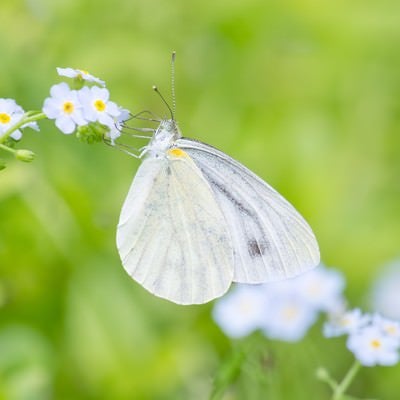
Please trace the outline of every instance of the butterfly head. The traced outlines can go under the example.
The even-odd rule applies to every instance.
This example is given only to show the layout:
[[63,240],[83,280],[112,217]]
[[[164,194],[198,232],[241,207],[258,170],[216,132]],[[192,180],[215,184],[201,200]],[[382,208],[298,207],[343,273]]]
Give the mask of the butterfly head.
[[[153,86],[153,89],[158,95],[169,111],[170,118],[160,119],[148,110],[143,111],[131,116],[131,119],[136,119],[154,122],[159,122],[159,126],[155,129],[151,128],[130,127],[125,124],[122,126],[140,132],[154,132],[148,145],[140,148],[130,148],[126,145],[119,149],[137,158],[142,158],[143,156],[156,157],[165,157],[170,149],[174,147],[175,141],[182,137],[181,133],[177,124],[175,117],[175,100],[174,73],[175,53],[173,51],[171,61],[171,80],[172,108],[156,86]],[[151,137],[143,134],[136,135],[134,134],[130,137],[146,139]],[[150,114],[150,118],[143,117],[144,114]],[[115,141],[111,143],[115,146]]]
[[165,155],[168,150],[173,146],[175,141],[182,137],[182,136],[176,121],[173,119],[166,119],[161,121],[152,138],[150,142],[146,148],[146,153],[151,156],[157,157],[161,155]]

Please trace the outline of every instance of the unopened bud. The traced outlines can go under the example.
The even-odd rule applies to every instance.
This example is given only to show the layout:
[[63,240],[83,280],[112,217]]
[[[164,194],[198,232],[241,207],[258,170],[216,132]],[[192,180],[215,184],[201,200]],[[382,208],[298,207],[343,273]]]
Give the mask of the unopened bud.
[[72,84],[71,82],[72,89],[77,90],[78,90],[82,89],[85,84],[85,80],[83,79],[81,75],[79,75],[73,79]]
[[319,367],[316,371],[316,376],[319,380],[326,381],[328,378],[329,380],[329,374],[327,370],[323,367]]
[[101,124],[96,122],[97,123],[91,123],[87,125],[81,126],[78,127],[76,134],[77,138],[83,142],[90,144],[91,144],[102,141],[103,137],[107,130],[108,129]]
[[20,149],[15,151],[15,156],[18,160],[26,162],[31,162],[33,161],[35,157],[35,153],[29,150]]

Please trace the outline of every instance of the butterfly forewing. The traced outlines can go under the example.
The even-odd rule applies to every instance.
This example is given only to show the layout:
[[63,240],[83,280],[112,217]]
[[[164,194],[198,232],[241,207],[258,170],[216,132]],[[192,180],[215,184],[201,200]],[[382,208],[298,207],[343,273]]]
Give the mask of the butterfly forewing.
[[132,184],[122,210],[117,233],[117,244],[124,267],[133,278],[154,294],[180,304],[204,303],[226,292],[233,278],[233,251],[227,224],[208,182],[187,154],[180,152],[178,157],[173,156],[154,158],[145,158],[140,166]]
[[209,183],[214,193],[216,200],[224,214],[228,225],[234,251],[234,281],[245,283],[258,283],[291,277],[299,274],[319,264],[319,251],[317,242],[311,228],[290,203],[285,200],[282,196],[260,178],[245,167],[225,154],[208,145],[182,137],[176,142],[177,146],[187,152],[202,172],[204,177]]

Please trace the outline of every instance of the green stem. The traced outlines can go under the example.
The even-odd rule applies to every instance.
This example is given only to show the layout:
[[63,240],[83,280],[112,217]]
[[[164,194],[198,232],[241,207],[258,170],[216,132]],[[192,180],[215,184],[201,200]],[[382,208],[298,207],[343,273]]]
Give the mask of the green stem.
[[221,366],[219,371],[218,371],[214,380],[212,392],[208,400],[218,400],[222,399],[225,392],[228,388],[235,380],[239,374],[242,364],[245,358],[245,352],[240,348],[234,350],[229,360]]
[[332,399],[333,400],[341,400],[346,391],[350,385],[361,366],[361,365],[356,359],[355,361],[343,379],[340,383],[336,388],[333,394]]
[[325,382],[331,388],[333,392],[336,390],[337,390],[338,385],[336,381],[332,378],[328,372],[328,371],[323,368],[322,367],[317,375],[317,378],[323,382]]
[[0,143],[0,149],[5,150],[3,151],[7,151],[14,154],[17,151],[7,146]]
[[40,112],[36,114],[32,115],[32,111],[25,113],[21,120],[7,130],[0,138],[0,144],[5,142],[6,139],[15,131],[24,125],[28,123],[37,121],[43,119],[47,118],[47,117],[44,113]]

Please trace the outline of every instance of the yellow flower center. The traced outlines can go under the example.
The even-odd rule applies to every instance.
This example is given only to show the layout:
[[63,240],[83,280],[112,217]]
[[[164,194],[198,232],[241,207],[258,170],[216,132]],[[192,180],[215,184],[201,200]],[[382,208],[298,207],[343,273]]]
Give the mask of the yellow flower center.
[[242,300],[240,304],[239,305],[239,313],[243,315],[245,315],[249,314],[252,310],[253,309],[252,304],[250,301],[246,300]]
[[94,102],[94,106],[97,111],[103,112],[106,108],[106,103],[100,99],[99,99]]
[[375,340],[372,340],[370,344],[371,344],[372,347],[376,349],[381,347],[381,342],[377,339],[373,339]]
[[397,328],[395,326],[389,325],[391,326],[387,326],[386,329],[385,329],[388,334],[393,335],[397,334]]
[[298,314],[298,309],[295,307],[286,307],[282,312],[283,317],[287,320],[291,320],[295,319]]
[[312,295],[317,295],[321,292],[321,288],[318,284],[314,282],[308,286],[308,292]]
[[84,80],[83,75],[89,75],[89,72],[85,70],[79,69],[76,70],[80,72],[77,76],[76,78],[79,79],[83,80],[83,78]]
[[69,114],[71,114],[74,110],[74,104],[72,102],[68,101],[67,101],[63,103],[63,109],[64,113]]
[[339,325],[342,326],[346,326],[350,325],[350,321],[351,323],[350,319],[349,319],[345,317],[343,318],[339,321]]
[[11,119],[11,116],[9,114],[5,113],[0,113],[0,123],[5,124],[9,123]]

